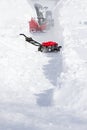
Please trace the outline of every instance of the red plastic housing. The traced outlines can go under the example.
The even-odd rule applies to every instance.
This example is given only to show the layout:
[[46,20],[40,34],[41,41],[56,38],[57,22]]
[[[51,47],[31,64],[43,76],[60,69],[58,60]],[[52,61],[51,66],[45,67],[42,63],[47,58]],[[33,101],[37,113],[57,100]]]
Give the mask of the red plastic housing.
[[33,18],[32,17],[30,22],[29,20],[29,26],[30,32],[33,31],[42,31],[46,29],[46,24],[39,25],[37,21]]
[[47,41],[49,42],[44,42],[43,41],[42,46],[46,47],[51,46],[58,46],[58,43],[51,41]]

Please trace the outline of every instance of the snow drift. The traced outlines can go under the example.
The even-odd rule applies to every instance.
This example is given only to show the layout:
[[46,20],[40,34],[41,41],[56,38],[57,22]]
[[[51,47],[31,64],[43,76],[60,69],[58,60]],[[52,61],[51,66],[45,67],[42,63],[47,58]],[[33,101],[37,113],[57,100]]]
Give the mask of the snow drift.
[[86,112],[87,105],[86,101],[87,97],[86,93],[87,91],[87,79],[86,81],[87,73],[87,66],[86,68],[87,58],[86,54],[87,50],[87,44],[86,46],[87,41],[87,38],[85,34],[87,34],[87,25],[83,24],[85,20],[86,22],[87,20],[87,10],[86,5],[87,7],[87,2],[86,0],[82,1],[76,0],[69,1],[69,0],[65,2],[63,7],[60,11],[61,16],[60,18],[61,24],[64,29],[63,36],[64,36],[64,40],[63,57],[63,69],[60,78],[61,88],[55,91],[54,97],[56,101],[56,105],[67,108],[67,109],[72,110],[82,115],[87,115],[87,110]]

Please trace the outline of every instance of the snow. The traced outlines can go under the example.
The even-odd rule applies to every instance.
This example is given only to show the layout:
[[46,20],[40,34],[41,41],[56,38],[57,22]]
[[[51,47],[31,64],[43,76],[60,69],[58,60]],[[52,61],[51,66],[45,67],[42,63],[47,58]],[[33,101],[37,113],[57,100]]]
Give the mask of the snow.
[[[76,1],[70,1],[72,2],[67,1],[63,8],[61,10],[62,13],[60,14],[61,16],[60,21],[63,21],[61,22],[62,28],[64,25],[64,33],[63,31],[64,39],[63,58],[63,62],[64,66],[60,78],[62,84],[60,85],[62,86],[60,90],[61,91],[57,90],[55,93],[58,91],[59,94],[55,94],[55,99],[58,104],[56,105],[60,105],[62,107],[66,107],[71,110],[71,109],[83,116],[83,114],[86,118],[87,111],[86,110],[87,106],[86,102],[87,96],[86,97],[87,85],[87,79],[86,81],[87,73],[87,66],[86,68],[87,58],[86,54],[87,50],[87,44],[86,46],[87,40],[86,36],[87,32],[87,28],[85,24],[81,24],[81,20],[84,21],[87,19],[86,12],[87,14],[87,10],[86,7],[87,3],[85,0],[80,2],[78,0]],[[63,22],[64,16],[66,16],[66,18]],[[75,16],[71,19],[70,18],[71,16]],[[67,12],[68,9],[71,12]],[[66,11],[65,9],[67,6],[67,10]],[[64,15],[63,13],[64,10]],[[77,13],[76,11],[77,9]],[[67,92],[66,90],[67,88]],[[64,101],[65,99],[65,103]]]
[[[58,1],[55,6],[55,1],[50,1],[44,2],[39,0],[40,3],[48,5],[51,10],[53,7],[53,14],[55,22],[55,26],[48,31],[44,33],[40,33],[34,34],[29,32],[28,22],[31,17],[35,17],[36,14],[33,7],[33,0],[7,0],[1,0],[0,3],[0,130],[54,130],[87,130],[87,101],[86,103],[87,95],[87,79],[86,81],[87,73],[87,40],[86,36],[87,32],[87,1],[85,0],[81,1],[77,0],[68,0],[64,1],[62,0]],[[38,52],[36,47],[26,42],[23,37],[18,34],[23,33],[34,38],[36,40],[40,42],[51,40],[58,42],[63,47],[60,53],[44,53]]]

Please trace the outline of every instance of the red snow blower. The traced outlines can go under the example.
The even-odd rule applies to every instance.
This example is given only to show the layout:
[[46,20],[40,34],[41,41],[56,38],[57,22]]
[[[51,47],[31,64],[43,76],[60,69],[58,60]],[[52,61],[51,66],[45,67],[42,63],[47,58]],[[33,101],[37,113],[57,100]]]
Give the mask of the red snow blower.
[[26,41],[34,45],[34,46],[38,46],[38,51],[45,52],[51,52],[58,51],[56,52],[61,51],[59,50],[63,47],[62,46],[58,46],[58,43],[51,41],[44,42],[40,43],[34,40],[30,37],[28,37],[24,34],[19,34],[24,36]]
[[31,18],[31,20],[29,22],[29,28],[30,32],[35,32],[40,31],[44,32],[43,31],[48,29],[53,26],[54,26],[54,19],[52,17],[52,11],[47,8],[49,7],[44,7],[40,4],[36,3],[34,5],[35,11],[36,9],[37,20],[33,18]]
[[29,28],[30,32],[31,32],[44,31],[46,28],[46,23],[45,23],[41,25],[39,25],[39,24],[34,18],[30,18],[32,19],[29,21]]

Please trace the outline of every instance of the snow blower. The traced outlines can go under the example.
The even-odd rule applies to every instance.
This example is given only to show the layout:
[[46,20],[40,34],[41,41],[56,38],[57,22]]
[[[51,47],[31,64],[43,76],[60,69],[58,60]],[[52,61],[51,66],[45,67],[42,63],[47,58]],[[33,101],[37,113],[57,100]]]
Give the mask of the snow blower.
[[50,27],[54,26],[54,19],[52,17],[52,11],[47,9],[49,8],[48,7],[44,7],[40,4],[36,3],[35,2],[34,7],[36,11],[37,19],[32,17],[31,16],[31,20],[29,22],[29,31],[32,32],[39,32],[37,31],[41,32],[44,32],[50,28]]
[[46,24],[46,28],[49,28],[54,25],[54,21],[52,17],[52,11],[48,9],[48,8],[46,5],[44,8],[41,4],[35,3],[34,5],[36,12],[39,25],[43,25],[45,23]]
[[58,51],[56,52],[61,51],[59,50],[63,47],[62,46],[58,46],[58,43],[57,43],[53,41],[49,41],[40,43],[32,39],[32,37],[28,37],[24,34],[19,34],[25,37],[25,41],[26,41],[34,45],[34,46],[38,46],[38,51],[43,52],[53,52]]

